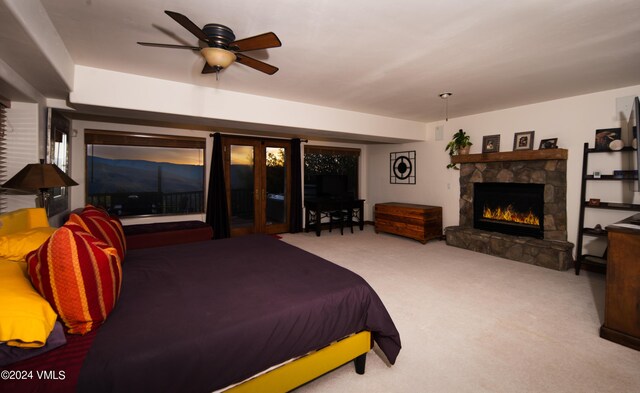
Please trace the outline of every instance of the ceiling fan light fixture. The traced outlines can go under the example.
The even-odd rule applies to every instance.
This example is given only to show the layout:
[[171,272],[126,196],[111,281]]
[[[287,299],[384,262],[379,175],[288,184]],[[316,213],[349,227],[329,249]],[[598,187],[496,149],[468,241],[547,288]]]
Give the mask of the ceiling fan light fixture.
[[214,47],[207,47],[202,49],[201,48],[201,53],[209,65],[210,66],[216,69],[222,69],[226,68],[236,60],[236,55],[232,52],[225,49]]

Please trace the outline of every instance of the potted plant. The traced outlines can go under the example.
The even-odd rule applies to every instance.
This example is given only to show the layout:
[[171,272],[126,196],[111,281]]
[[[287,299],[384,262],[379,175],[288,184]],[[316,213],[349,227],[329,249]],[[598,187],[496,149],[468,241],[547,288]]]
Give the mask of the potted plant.
[[[456,154],[468,154],[470,147],[473,144],[470,140],[470,136],[465,133],[461,128],[459,131],[454,134],[452,140],[446,145],[445,151],[448,151],[449,155],[452,156]],[[456,164],[452,163],[447,164],[447,168],[459,169]]]

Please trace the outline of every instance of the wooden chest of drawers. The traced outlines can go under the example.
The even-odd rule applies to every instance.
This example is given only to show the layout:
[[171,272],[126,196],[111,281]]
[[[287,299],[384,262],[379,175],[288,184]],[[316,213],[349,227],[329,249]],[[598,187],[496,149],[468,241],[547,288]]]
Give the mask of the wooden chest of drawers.
[[442,207],[414,204],[390,202],[375,205],[375,233],[384,232],[399,235],[414,239],[424,243],[431,239],[440,238],[442,235]]

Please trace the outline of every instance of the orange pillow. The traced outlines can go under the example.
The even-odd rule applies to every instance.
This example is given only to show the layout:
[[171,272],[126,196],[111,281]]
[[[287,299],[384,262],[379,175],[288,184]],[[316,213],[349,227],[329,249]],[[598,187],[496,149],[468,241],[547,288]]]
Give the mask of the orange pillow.
[[28,272],[34,287],[50,304],[68,328],[69,333],[84,334],[94,329],[105,320],[114,307],[120,292],[122,273],[120,259],[116,250],[75,225],[71,223],[60,228],[38,249],[31,252],[26,257]]
[[91,215],[87,216],[83,214],[79,215],[72,213],[67,221],[81,226],[85,230],[100,240],[101,240],[117,250],[121,261],[124,261],[126,250],[126,240],[122,226],[115,220],[109,217],[105,218],[97,215]]

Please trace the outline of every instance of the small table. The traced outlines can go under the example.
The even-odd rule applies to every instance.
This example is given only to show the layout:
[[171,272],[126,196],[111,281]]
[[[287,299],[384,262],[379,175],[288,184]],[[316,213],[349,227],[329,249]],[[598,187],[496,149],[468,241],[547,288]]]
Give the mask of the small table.
[[341,210],[348,210],[347,216],[353,219],[355,215],[361,231],[364,227],[364,220],[363,216],[364,208],[364,199],[354,199],[316,198],[310,198],[304,200],[305,214],[305,230],[307,233],[313,224],[317,236],[320,236],[321,230],[321,221],[323,217],[329,217],[330,211]]

